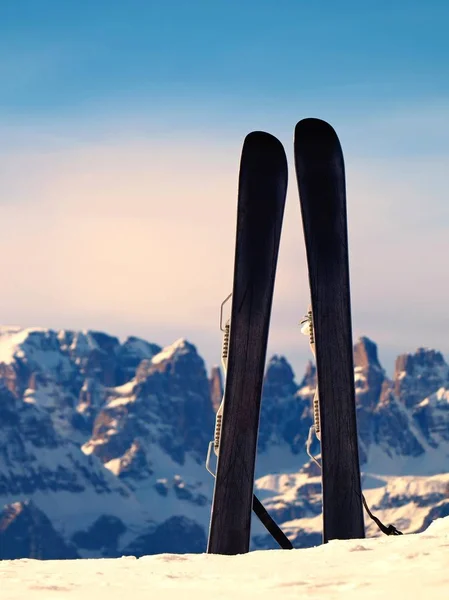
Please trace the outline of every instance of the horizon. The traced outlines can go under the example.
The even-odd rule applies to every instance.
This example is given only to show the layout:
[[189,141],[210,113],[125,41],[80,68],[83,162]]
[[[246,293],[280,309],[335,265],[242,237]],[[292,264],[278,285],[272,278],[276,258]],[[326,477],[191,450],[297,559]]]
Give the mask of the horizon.
[[[162,353],[171,347],[176,346],[178,342],[182,341],[193,345],[200,357],[204,360],[207,376],[210,377],[212,368],[219,367],[224,381],[225,377],[220,359],[214,362],[207,361],[195,340],[184,337],[180,337],[165,345],[158,344],[158,341],[150,338],[141,338],[132,334],[126,335],[114,335],[104,330],[86,329],[78,330],[46,328],[41,326],[32,326],[25,328],[18,325],[12,325],[0,324],[0,358],[0,362],[5,360],[4,355],[5,349],[1,347],[6,340],[2,340],[2,336],[10,336],[31,330],[31,332],[38,331],[46,332],[49,331],[56,334],[67,332],[87,334],[104,334],[117,338],[120,344],[126,343],[127,339],[134,338],[142,339],[148,343],[157,345],[161,347],[160,353]],[[269,362],[277,356],[285,358],[293,370],[295,381],[299,385],[307,368],[309,362],[314,363],[312,354],[301,367],[298,369],[285,353],[271,353],[267,352],[265,368]],[[353,346],[359,343],[365,338],[376,345],[380,365],[385,371],[387,378],[393,381],[395,374],[395,364],[389,369],[382,360],[381,351],[375,339],[361,335],[353,340]],[[438,348],[434,348],[419,346],[411,351],[405,351],[397,355],[394,360],[404,355],[413,355],[421,350],[441,352]],[[5,354],[12,355],[11,350]],[[447,363],[447,357],[443,356],[444,359]],[[303,338],[307,341],[307,337]],[[219,349],[221,352],[221,345]]]

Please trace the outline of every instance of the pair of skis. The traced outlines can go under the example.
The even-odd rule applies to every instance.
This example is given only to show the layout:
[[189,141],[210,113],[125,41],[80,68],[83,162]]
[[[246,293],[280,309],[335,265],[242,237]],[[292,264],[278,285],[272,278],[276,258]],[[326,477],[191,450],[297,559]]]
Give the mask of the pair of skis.
[[[208,553],[239,554],[249,551],[252,508],[281,546],[288,549],[291,545],[253,494],[255,464],[261,399],[271,308],[287,185],[287,161],[282,144],[272,135],[254,131],[246,137],[241,157],[238,198],[237,228],[231,315],[225,347],[227,372],[222,406],[218,414],[214,448],[217,455],[216,476],[209,535]],[[309,326],[315,349],[318,381],[323,500],[323,541],[364,537],[364,529],[356,422],[348,254],[344,162],[338,137],[330,125],[318,119],[304,119],[296,125],[294,150],[309,274],[312,307]]]

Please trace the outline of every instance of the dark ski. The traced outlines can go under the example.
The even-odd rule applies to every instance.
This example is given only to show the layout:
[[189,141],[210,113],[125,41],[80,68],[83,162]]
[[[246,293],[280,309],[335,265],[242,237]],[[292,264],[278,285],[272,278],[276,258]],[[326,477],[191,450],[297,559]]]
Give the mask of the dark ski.
[[282,144],[272,135],[262,132],[252,132],[245,138],[240,166],[234,276],[230,328],[229,350],[218,461],[207,551],[211,553],[234,555],[249,552],[255,464],[262,388],[274,284],[287,184],[287,162]]
[[318,119],[305,119],[296,124],[294,150],[309,274],[316,357],[321,428],[322,483],[323,491],[323,540],[364,538],[364,526],[361,491],[355,401],[348,253],[347,220],[344,161],[339,139],[333,128],[327,123]]

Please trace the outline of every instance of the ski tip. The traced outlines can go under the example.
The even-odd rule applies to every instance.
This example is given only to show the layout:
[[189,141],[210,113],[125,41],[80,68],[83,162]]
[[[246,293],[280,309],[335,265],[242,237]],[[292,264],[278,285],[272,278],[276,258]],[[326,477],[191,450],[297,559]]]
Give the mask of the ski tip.
[[316,118],[305,118],[298,122],[295,128],[295,144],[299,142],[302,143],[317,140],[321,143],[325,142],[330,143],[334,143],[339,146],[340,146],[339,140],[336,132],[332,126],[326,121]]
[[294,146],[295,152],[295,160],[297,161],[300,157],[314,160],[327,161],[339,156],[343,160],[343,155],[340,142],[336,132],[332,126],[327,122],[323,120],[315,118],[307,118],[298,122],[295,128]]
[[243,143],[242,156],[251,157],[251,162],[257,163],[259,168],[264,168],[265,164],[270,172],[273,168],[278,169],[287,170],[287,160],[285,150],[282,143],[276,137],[269,133],[262,131],[253,131],[246,136]]
[[269,133],[262,131],[253,131],[246,135],[244,142],[244,147],[248,145],[255,146],[262,146],[268,148],[277,148],[283,152],[284,152],[284,148],[280,140],[273,135]]

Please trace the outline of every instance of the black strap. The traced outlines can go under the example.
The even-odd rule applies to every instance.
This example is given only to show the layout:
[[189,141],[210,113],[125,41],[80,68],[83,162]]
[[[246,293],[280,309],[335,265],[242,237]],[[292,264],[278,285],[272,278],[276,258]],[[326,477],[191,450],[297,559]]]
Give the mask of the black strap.
[[392,524],[385,526],[377,517],[373,515],[368,506],[365,498],[363,494],[361,494],[362,500],[365,509],[370,518],[375,522],[380,530],[386,535],[403,535],[403,533],[395,528]]
[[269,514],[257,497],[253,494],[253,503],[252,508],[256,515],[267,530],[272,536],[282,549],[293,549],[293,545],[284,533]]
[[[269,514],[263,505],[255,495],[253,495],[253,504],[252,508],[256,515],[267,530],[282,549],[293,549],[293,545],[284,533]],[[404,535],[394,525],[390,524],[387,526],[382,523],[370,510],[363,494],[361,494],[363,505],[368,515],[376,524],[381,531],[386,535]]]

